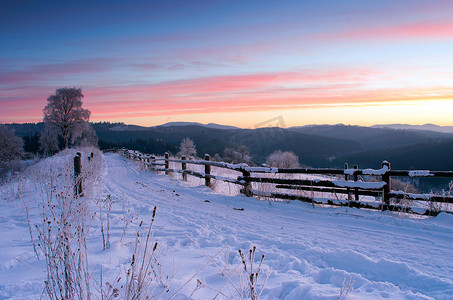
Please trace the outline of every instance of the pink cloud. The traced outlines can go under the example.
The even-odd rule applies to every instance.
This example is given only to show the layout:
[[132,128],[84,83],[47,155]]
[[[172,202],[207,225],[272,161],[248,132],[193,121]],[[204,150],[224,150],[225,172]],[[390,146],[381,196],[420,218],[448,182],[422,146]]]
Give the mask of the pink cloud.
[[[285,97],[270,97],[268,98],[262,97],[245,102],[241,99],[233,99],[221,101],[194,102],[183,105],[172,103],[131,103],[126,100],[119,102],[114,105],[105,105],[92,110],[92,119],[105,120],[110,118],[115,119],[137,117],[150,117],[170,115],[186,115],[204,113],[209,113],[213,114],[220,113],[248,112],[267,111],[281,109],[286,110],[307,107],[344,106],[357,104],[367,106],[379,103],[412,101],[421,100],[426,100],[426,97],[418,96],[409,97],[404,95],[404,91],[383,92],[379,91],[372,92],[368,91],[360,94],[354,93],[343,94],[342,96],[328,96],[319,94],[314,97],[303,97],[294,95]],[[429,99],[444,99],[446,96],[432,97]],[[453,98],[453,91],[449,92],[448,97]]]
[[327,34],[322,34],[317,36],[318,38],[327,39],[371,39],[375,40],[390,39],[449,39],[453,38],[453,21],[450,20],[446,21],[420,22],[397,24],[365,27],[350,29],[338,32],[331,32]]
[[[366,87],[365,83],[373,78],[372,76],[378,72],[364,70],[360,72],[351,70],[339,70],[330,72],[314,74],[306,74],[293,72],[270,74],[255,74],[235,76],[224,76],[167,82],[151,86],[137,86],[87,90],[86,95],[93,107],[93,118],[100,116],[122,117],[174,115],[185,114],[253,111],[300,108],[305,106],[344,105],[348,103],[366,104],[372,102],[407,101],[449,98],[453,97],[453,89],[449,88],[389,89],[371,89]],[[286,88],[280,85],[289,83],[309,84],[309,87],[302,87]]]
[[[199,113],[238,112],[301,108],[307,106],[340,106],[353,103],[367,105],[372,102],[407,101],[434,99],[453,99],[453,91],[452,87],[429,87],[413,89],[408,88],[380,89],[370,87],[369,83],[374,81],[382,73],[378,70],[366,69],[338,69],[322,71],[308,70],[296,72],[289,72],[220,76],[164,82],[152,85],[110,86],[90,88],[84,88],[84,107],[92,111],[92,120],[105,120],[138,117],[173,115],[189,115]],[[5,109],[0,110],[0,120],[11,120],[11,116],[15,116],[16,120],[40,121],[47,97],[54,93],[54,88],[44,87],[6,88],[0,96],[0,103]]]
[[[341,83],[354,82],[356,85],[367,80],[374,75],[379,73],[378,71],[358,69],[356,70],[336,70],[324,72],[307,70],[299,72],[289,72],[269,73],[223,76],[217,76],[193,79],[179,80],[160,83],[152,85],[146,85],[127,87],[113,87],[109,88],[112,92],[113,99],[125,96],[150,99],[168,97],[176,98],[203,97],[224,97],[228,94],[241,93],[245,93],[274,90],[274,92],[286,90],[283,86],[290,84],[294,85],[325,84],[331,85],[337,83]],[[89,93],[95,97],[105,97],[106,93],[105,89],[95,89],[90,89]]]

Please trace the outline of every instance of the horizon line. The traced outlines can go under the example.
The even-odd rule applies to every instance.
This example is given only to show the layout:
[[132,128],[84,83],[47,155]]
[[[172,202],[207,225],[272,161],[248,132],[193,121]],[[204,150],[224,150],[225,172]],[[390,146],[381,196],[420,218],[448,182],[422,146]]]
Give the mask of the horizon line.
[[[367,128],[379,126],[411,126],[416,127],[429,126],[433,126],[442,128],[447,127],[453,127],[453,125],[440,125],[432,123],[417,124],[401,123],[390,123],[367,125],[352,124],[338,123],[313,123],[300,125],[290,126],[271,126],[247,127],[243,127],[227,124],[215,123],[211,122],[207,123],[203,123],[194,121],[172,121],[150,126],[137,124],[127,123],[119,121],[118,122],[112,121],[105,121],[101,120],[99,121],[90,121],[89,124],[103,123],[118,124],[122,124],[128,126],[136,126],[145,128],[149,128],[167,125],[170,126],[188,126],[192,125],[197,126],[202,126],[215,125],[219,126],[232,127],[240,129],[247,129],[270,128],[292,128],[297,127],[320,126],[335,126],[339,125],[348,126],[367,127]],[[0,125],[16,125],[35,124],[43,123],[43,120],[38,122],[22,122],[0,123]],[[258,124],[265,124],[268,122],[266,121]],[[179,123],[179,125],[175,124]]]

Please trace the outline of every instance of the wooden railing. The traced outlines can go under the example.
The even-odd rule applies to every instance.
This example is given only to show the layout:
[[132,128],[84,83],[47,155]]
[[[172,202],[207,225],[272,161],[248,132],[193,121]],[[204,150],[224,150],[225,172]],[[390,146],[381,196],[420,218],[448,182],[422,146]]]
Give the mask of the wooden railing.
[[[384,161],[379,169],[359,169],[356,164],[350,169],[346,163],[344,169],[316,168],[303,168],[287,169],[267,167],[252,167],[245,164],[233,164],[212,161],[207,153],[203,160],[188,160],[184,155],[181,159],[171,158],[167,152],[164,157],[157,157],[130,150],[121,150],[127,158],[139,161],[153,170],[165,172],[165,174],[176,173],[182,174],[182,179],[187,181],[187,175],[194,176],[205,180],[205,185],[211,187],[213,179],[235,184],[241,186],[240,192],[249,197],[254,196],[292,200],[298,200],[315,204],[323,204],[385,210],[402,211],[419,214],[434,215],[448,208],[435,208],[431,205],[421,209],[406,206],[402,204],[403,200],[428,202],[437,204],[441,203],[447,206],[453,203],[453,195],[421,194],[413,194],[402,191],[391,191],[391,177],[412,177],[453,178],[453,171],[403,170],[391,170],[389,162]],[[211,167],[222,168],[238,172],[242,175],[235,177],[226,177],[219,174],[212,174]],[[254,184],[273,184],[272,192],[265,192],[252,188]],[[188,164],[204,166],[204,173],[186,169]],[[296,173],[314,176],[319,178],[294,179]],[[170,168],[170,163],[181,164],[181,168]],[[301,191],[310,192],[310,196],[302,195]],[[339,198],[338,195],[347,195],[347,198]],[[380,201],[369,201],[371,197]],[[374,178],[371,182],[368,178]],[[365,175],[368,180],[364,180]]]

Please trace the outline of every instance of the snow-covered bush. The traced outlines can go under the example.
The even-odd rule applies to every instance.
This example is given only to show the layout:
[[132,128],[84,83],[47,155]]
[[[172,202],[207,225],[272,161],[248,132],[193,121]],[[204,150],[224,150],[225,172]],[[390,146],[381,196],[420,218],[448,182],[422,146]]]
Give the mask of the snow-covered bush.
[[418,191],[416,187],[413,184],[404,182],[401,180],[394,178],[390,178],[390,189],[396,191],[403,191],[406,193],[414,193],[414,194],[418,193]]
[[[444,200],[444,202],[436,202],[431,200],[433,199],[430,199],[427,203],[428,205],[426,213],[433,216],[437,216],[440,212],[444,211],[448,211],[449,204]],[[447,189],[443,189],[438,195],[441,197],[452,197],[453,195],[453,181],[450,181]]]
[[278,150],[274,152],[266,159],[266,164],[272,167],[283,168],[296,168],[300,167],[299,159],[297,155],[291,151],[286,151],[282,152],[281,150]]
[[180,146],[180,150],[177,155],[180,156],[185,156],[188,158],[192,158],[196,157],[197,153],[195,144],[194,144],[193,140],[187,137],[182,140]]

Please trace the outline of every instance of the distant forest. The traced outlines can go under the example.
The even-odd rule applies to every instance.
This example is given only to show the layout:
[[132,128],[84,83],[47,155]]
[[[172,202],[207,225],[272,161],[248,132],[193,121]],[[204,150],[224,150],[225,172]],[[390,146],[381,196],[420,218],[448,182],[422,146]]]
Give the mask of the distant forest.
[[[252,161],[257,164],[262,164],[270,154],[276,150],[293,151],[299,158],[302,165],[314,167],[333,167],[342,168],[346,162],[351,165],[357,164],[361,168],[380,168],[382,160],[391,161],[392,169],[412,169],[453,170],[453,134],[424,130],[412,130],[341,125],[322,125],[287,128],[271,128],[243,129],[218,126],[214,128],[207,126],[190,124],[186,125],[145,127],[115,123],[91,123],[99,139],[99,146],[101,150],[123,147],[157,155],[161,155],[167,151],[173,154],[178,153],[180,143],[183,138],[188,137],[194,141],[197,149],[198,156],[202,156],[207,153],[213,156],[217,153],[221,156],[226,148],[238,149],[242,144],[249,148]],[[44,127],[42,122],[35,124],[5,124],[9,127],[14,129],[15,133],[23,138],[25,151],[31,153],[38,153],[39,147],[38,141],[39,133]]]

